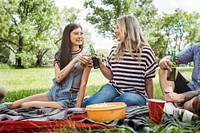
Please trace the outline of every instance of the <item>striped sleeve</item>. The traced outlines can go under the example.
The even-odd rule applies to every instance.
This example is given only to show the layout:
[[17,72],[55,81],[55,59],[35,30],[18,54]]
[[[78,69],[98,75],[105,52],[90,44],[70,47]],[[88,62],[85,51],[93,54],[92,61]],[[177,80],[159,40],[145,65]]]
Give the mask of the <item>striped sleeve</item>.
[[113,55],[112,57],[114,51],[115,51],[116,46],[113,46],[111,49],[109,54],[107,58],[106,67],[111,70],[112,68],[110,61],[111,60],[112,60]]
[[147,79],[150,78],[154,78],[156,74],[155,73],[156,69],[158,66],[157,62],[156,61],[154,53],[150,47],[148,47],[144,49],[144,53],[146,53],[143,55],[147,57],[145,57],[146,59],[146,73],[145,74]]

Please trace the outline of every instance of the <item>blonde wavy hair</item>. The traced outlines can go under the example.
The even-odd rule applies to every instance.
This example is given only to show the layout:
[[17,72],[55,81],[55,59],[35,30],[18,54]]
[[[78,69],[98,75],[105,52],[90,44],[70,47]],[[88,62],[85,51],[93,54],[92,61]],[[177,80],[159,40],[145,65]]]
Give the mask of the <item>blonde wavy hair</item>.
[[141,60],[141,58],[142,50],[145,45],[149,45],[144,36],[143,35],[141,28],[138,21],[134,15],[125,15],[121,17],[120,17],[116,20],[122,35],[124,39],[125,37],[125,42],[121,43],[119,43],[116,49],[116,52],[115,59],[118,61],[122,60],[122,58],[124,54],[125,49],[128,50],[132,57],[135,58],[132,51],[135,50],[137,54],[139,60]]

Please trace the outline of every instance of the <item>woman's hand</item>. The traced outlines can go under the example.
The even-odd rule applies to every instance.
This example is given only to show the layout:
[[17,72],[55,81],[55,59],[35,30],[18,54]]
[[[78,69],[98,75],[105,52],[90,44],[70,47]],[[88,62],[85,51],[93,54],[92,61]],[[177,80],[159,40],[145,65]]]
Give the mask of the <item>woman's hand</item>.
[[159,63],[159,67],[164,70],[167,70],[172,71],[172,63],[169,59],[165,58],[161,59]]
[[73,60],[75,63],[79,61],[79,62],[83,64],[87,64],[91,59],[92,58],[87,58],[90,56],[85,54],[83,55],[84,54],[80,54],[76,56]]

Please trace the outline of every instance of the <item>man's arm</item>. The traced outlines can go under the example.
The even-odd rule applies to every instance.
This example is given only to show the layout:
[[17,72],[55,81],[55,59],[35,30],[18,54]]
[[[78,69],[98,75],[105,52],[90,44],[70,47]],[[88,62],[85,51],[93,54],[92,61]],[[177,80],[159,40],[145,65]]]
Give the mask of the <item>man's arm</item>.
[[194,97],[199,95],[200,93],[200,89],[198,90],[190,91],[183,93],[183,94],[185,101],[187,101],[193,98]]
[[178,94],[174,92],[171,92],[166,94],[165,93],[163,97],[164,99],[165,100],[169,102],[183,102],[188,101],[194,97],[199,95],[200,93],[200,89],[198,90],[190,91],[183,93]]

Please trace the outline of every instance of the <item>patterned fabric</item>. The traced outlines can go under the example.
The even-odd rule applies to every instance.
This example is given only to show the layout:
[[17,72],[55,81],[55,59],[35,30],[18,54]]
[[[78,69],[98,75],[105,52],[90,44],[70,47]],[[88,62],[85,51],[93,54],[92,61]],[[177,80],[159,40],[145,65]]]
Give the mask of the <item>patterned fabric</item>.
[[79,113],[85,113],[85,109],[83,108],[73,108],[63,109],[45,108],[41,108],[29,107],[31,108],[26,108],[8,109],[0,111],[0,121],[14,121],[18,120],[23,121],[29,120],[34,121],[52,121],[60,119],[64,119],[75,114]]
[[127,49],[124,53],[123,59],[119,62],[114,59],[114,58],[116,54],[115,49],[116,51],[116,46],[114,46],[111,50],[111,51],[108,57],[106,66],[111,70],[113,75],[113,79],[110,82],[110,84],[117,88],[119,92],[138,92],[143,95],[145,95],[145,79],[154,78],[155,76],[155,71],[157,67],[157,65],[154,54],[152,50],[149,46],[145,46],[142,51],[141,57],[141,61],[138,60],[140,60],[136,53],[136,51],[133,51],[133,53],[134,57],[133,58]]
[[[116,129],[116,126],[109,126],[92,123],[86,123],[80,122],[78,121],[83,119],[88,116],[87,115],[84,109],[75,108],[62,110],[58,109],[44,108],[39,109],[35,108],[26,109],[24,108],[25,109],[7,110],[3,111],[5,112],[0,112],[1,114],[0,128],[0,132],[17,132],[21,133],[34,132],[58,132],[62,129],[63,130],[61,131],[66,130],[66,132],[70,131],[87,130],[100,130],[105,129],[107,130],[112,129]],[[4,116],[5,119],[2,119],[2,116]],[[8,120],[8,115],[10,119],[11,120]],[[5,118],[6,114],[7,118]],[[32,115],[33,117],[30,116]]]
[[182,63],[187,64],[190,62],[194,62],[194,68],[192,74],[192,82],[188,83],[188,87],[189,86],[191,90],[195,90],[200,89],[200,42],[195,44],[191,46],[190,46],[177,54],[176,56],[180,59]]
[[148,106],[131,106],[126,108],[126,114],[125,119],[120,120],[116,120],[105,122],[96,122],[92,120],[87,118],[87,115],[84,108],[59,109],[45,108],[21,108],[12,110],[8,110],[0,111],[0,132],[39,132],[58,131],[62,128],[66,128],[68,130],[89,130],[108,129],[106,130],[113,129],[125,129],[134,132],[160,132],[161,127],[163,132],[172,132],[175,127],[178,131],[181,125],[181,128],[190,131],[192,123],[192,127],[200,130],[200,121],[181,122],[177,119],[175,119],[165,113],[163,114],[162,125],[155,125],[150,122],[148,118]]

